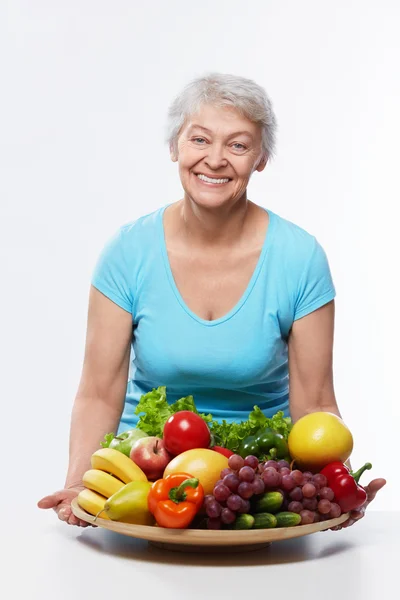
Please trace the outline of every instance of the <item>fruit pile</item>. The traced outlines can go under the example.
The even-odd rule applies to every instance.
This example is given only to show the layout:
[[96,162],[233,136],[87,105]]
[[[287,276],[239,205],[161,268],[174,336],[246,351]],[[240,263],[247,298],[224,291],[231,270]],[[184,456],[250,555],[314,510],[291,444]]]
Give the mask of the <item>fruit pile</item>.
[[[208,424],[211,415],[205,417],[197,413],[192,400],[182,399],[193,410],[179,410],[162,417],[160,391],[152,390],[159,395],[147,395],[149,412],[142,416],[138,426],[118,436],[107,434],[99,449],[92,454],[91,463],[83,478],[85,489],[78,494],[78,505],[94,517],[140,525],[155,525],[172,528],[205,527],[209,529],[254,529],[305,525],[333,519],[363,504],[367,494],[357,481],[364,470],[372,467],[369,463],[353,474],[344,463],[351,454],[353,443],[351,432],[338,416],[324,412],[307,414],[293,425],[280,413],[267,420],[255,406],[247,423],[214,425],[214,430],[220,433],[218,443]],[[181,401],[172,406],[179,408]]]
[[259,462],[256,456],[250,455],[243,459],[240,455],[234,455],[229,458],[228,467],[221,472],[219,481],[217,481],[212,494],[206,496],[204,502],[208,518],[206,526],[210,529],[219,529],[232,525],[234,529],[265,528],[310,524],[320,521],[339,517],[342,513],[340,505],[334,501],[334,492],[328,485],[327,477],[321,473],[314,474],[309,471],[291,470],[289,464],[286,460]]

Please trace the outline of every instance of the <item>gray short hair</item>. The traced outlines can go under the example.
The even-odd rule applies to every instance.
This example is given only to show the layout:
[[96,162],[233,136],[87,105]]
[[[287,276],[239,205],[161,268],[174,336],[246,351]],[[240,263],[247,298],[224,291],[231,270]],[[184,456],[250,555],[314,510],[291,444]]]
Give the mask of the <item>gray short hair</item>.
[[167,143],[176,150],[179,133],[187,118],[198,111],[201,105],[206,104],[217,106],[232,106],[252,122],[259,123],[262,128],[262,149],[270,158],[274,155],[276,139],[276,132],[277,124],[271,101],[263,88],[250,79],[229,74],[209,73],[202,77],[192,80],[175,99],[168,110],[167,133]]

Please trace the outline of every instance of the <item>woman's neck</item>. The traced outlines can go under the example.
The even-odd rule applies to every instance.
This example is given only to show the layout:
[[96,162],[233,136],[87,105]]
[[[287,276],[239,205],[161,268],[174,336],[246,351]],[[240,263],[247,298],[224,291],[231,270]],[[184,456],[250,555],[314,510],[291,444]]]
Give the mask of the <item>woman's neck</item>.
[[177,203],[176,218],[180,234],[190,241],[192,247],[212,248],[213,247],[230,247],[234,244],[238,244],[241,239],[253,213],[253,209],[254,205],[245,197],[231,206],[225,206],[216,209],[212,208],[205,208],[195,203],[190,199],[186,197]]

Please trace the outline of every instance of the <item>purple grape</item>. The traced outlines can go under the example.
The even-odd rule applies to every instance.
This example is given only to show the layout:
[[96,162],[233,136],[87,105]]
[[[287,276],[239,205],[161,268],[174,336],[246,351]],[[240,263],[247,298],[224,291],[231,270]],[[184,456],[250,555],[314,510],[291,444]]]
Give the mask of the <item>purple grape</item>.
[[234,471],[239,471],[244,465],[244,460],[240,455],[237,454],[231,455],[228,460],[228,467]]
[[318,488],[326,487],[328,484],[326,476],[320,473],[318,473],[313,476],[312,481]]
[[218,518],[221,514],[222,508],[220,504],[215,500],[213,501],[215,502],[209,502],[206,507],[206,512],[208,517],[213,518]]
[[285,498],[282,503],[280,510],[281,511],[289,511],[288,506],[290,502],[289,501],[287,498]]
[[207,528],[210,530],[217,530],[221,529],[221,520],[218,518],[208,518],[207,523]]
[[[287,474],[282,476],[281,486],[285,491],[289,491],[293,490],[296,486],[296,483],[291,474]],[[282,474],[282,469],[281,471],[281,476]]]
[[291,474],[291,472],[290,468],[284,467],[283,467],[279,469],[280,474],[283,476]]
[[313,473],[309,471],[304,471],[303,473],[303,477],[306,482],[309,481],[311,481],[313,477]]
[[319,514],[319,521],[325,521],[330,519],[329,513],[325,514],[323,514],[319,512],[315,514]]
[[277,470],[279,469],[278,462],[274,460],[267,460],[265,464],[265,468],[267,468],[271,467]]
[[248,455],[244,460],[244,466],[248,466],[252,468],[253,469],[257,469],[259,462],[257,457],[253,455]]
[[303,498],[303,496],[302,489],[298,486],[289,492],[289,497],[293,500],[298,501],[300,502]]
[[244,499],[249,499],[252,495],[253,497],[253,487],[252,483],[246,482],[241,482],[238,488],[237,493]]
[[318,511],[323,515],[327,515],[331,510],[331,502],[327,499],[323,499],[318,502]]
[[240,483],[240,480],[238,476],[234,473],[229,473],[231,474],[226,475],[223,480],[223,484],[227,487],[228,487],[231,492],[236,492]]
[[238,474],[239,478],[242,482],[251,482],[253,481],[255,477],[255,473],[253,469],[249,466],[245,466],[240,469],[240,470]]
[[319,497],[321,500],[324,499],[331,501],[334,499],[334,493],[332,489],[328,487],[324,486],[326,487],[322,487],[319,492]]
[[262,479],[265,485],[265,488],[271,489],[272,488],[279,487],[281,483],[282,478],[279,472],[274,469],[276,468],[270,467],[266,467],[262,474]]
[[212,494],[209,494],[204,497],[204,504],[206,507],[208,503],[213,502],[216,500]]
[[305,481],[304,480],[303,474],[300,470],[296,469],[291,472],[291,474],[292,476],[298,486],[302,486],[303,485]]
[[221,522],[225,524],[230,524],[234,522],[236,518],[236,516],[234,512],[228,508],[223,508],[221,514]]
[[233,472],[232,471],[230,468],[225,468],[221,471],[220,476],[220,478],[223,480],[225,476]]
[[264,493],[265,489],[265,485],[262,479],[258,476],[257,476],[252,483],[253,489],[254,494],[257,495]]
[[233,494],[226,500],[227,508],[235,512],[239,510],[242,506],[242,499],[239,495],[235,494]]
[[341,516],[342,512],[340,507],[339,504],[335,503],[336,502],[331,502],[331,508],[329,512],[329,517],[332,518],[336,518],[340,516]]
[[303,506],[301,502],[296,501],[292,501],[288,504],[288,508],[287,506],[288,511],[293,512],[300,514],[300,513],[303,509]]
[[318,501],[316,497],[310,498],[305,497],[302,501],[303,507],[304,509],[308,510],[313,511],[317,510]]
[[301,517],[301,525],[311,524],[314,523],[315,517],[315,513],[312,511],[304,509],[299,513]]
[[219,479],[214,485],[215,488],[217,485],[223,484],[223,479]]
[[246,514],[250,512],[251,506],[250,501],[242,498],[242,506],[238,509],[237,510],[238,513],[246,513]]
[[316,487],[311,483],[305,483],[302,487],[302,492],[304,497],[307,498],[313,498],[316,494]]
[[215,486],[213,492],[214,497],[218,502],[222,502],[226,501],[229,496],[231,495],[231,491],[227,486],[223,484],[218,484],[220,485]]
[[278,466],[279,469],[286,468],[288,468],[290,471],[290,465],[288,461],[282,459],[277,462]]

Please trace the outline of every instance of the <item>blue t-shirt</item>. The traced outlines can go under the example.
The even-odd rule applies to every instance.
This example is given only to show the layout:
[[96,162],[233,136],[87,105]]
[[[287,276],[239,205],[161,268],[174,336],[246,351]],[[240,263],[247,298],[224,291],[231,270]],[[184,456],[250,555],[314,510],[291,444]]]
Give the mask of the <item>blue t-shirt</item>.
[[331,301],[336,295],[326,254],[316,238],[303,229],[268,209],[269,223],[259,260],[247,287],[240,300],[225,316],[213,321],[204,320],[193,313],[185,303],[175,284],[167,254],[163,224],[165,206],[121,227],[108,242],[101,253],[93,274],[92,285],[133,316],[133,335],[130,369],[124,409],[119,426],[118,433],[133,427],[139,419],[134,410],[142,395],[160,386],[166,386],[167,399],[171,403],[184,396],[192,395],[199,412],[212,413],[217,420],[246,420],[254,405],[258,405],[269,418],[280,409],[289,414],[288,336],[293,322]]

